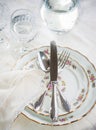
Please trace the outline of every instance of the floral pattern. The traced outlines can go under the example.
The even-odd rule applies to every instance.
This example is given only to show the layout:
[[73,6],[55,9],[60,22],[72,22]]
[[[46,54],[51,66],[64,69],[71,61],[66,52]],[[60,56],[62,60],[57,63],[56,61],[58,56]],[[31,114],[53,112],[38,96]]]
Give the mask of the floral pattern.
[[90,80],[92,84],[93,89],[95,86],[96,88],[96,79],[95,75],[90,71],[92,70],[87,70],[88,75]]
[[49,55],[49,50],[47,48],[45,51],[44,49],[44,53],[48,55]]
[[62,118],[59,119],[60,122],[64,122],[74,117],[72,114],[71,116]]
[[76,106],[79,102],[81,102],[84,96],[85,90],[86,89],[82,89],[80,94],[76,100],[76,102],[72,105]]

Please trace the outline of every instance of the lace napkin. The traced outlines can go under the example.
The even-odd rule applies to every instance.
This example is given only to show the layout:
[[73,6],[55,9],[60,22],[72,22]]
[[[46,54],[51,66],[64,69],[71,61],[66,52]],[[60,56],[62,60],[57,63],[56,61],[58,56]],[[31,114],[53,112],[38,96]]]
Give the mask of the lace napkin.
[[26,70],[19,70],[15,71],[12,71],[8,72],[0,73],[0,130],[9,130],[12,124],[12,123],[18,115],[19,114],[23,111],[24,107],[30,103],[36,96],[37,95],[44,91],[44,88],[40,87],[40,83],[42,78],[42,74],[41,71],[37,70],[30,70],[32,71]]

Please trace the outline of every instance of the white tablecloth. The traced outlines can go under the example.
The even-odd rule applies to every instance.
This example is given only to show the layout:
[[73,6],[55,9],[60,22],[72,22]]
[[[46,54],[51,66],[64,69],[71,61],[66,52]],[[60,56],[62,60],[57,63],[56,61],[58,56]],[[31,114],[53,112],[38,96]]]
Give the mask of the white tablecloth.
[[[9,45],[10,46],[10,50],[6,49],[2,50],[1,48],[0,53],[0,72],[7,71],[11,69],[15,63],[19,56],[16,56],[16,52],[13,51],[13,50],[17,45],[10,32],[10,18],[13,11],[20,8],[27,8],[32,10],[34,15],[35,15],[36,21],[37,36],[35,38],[28,46],[35,48],[45,45],[49,45],[51,40],[55,40],[59,46],[60,45],[70,47],[81,52],[83,54],[88,57],[88,58],[96,67],[96,1],[94,0],[80,0],[80,6],[79,11],[80,9],[80,15],[78,20],[75,26],[71,31],[67,33],[59,34],[59,35],[54,32],[51,31],[44,25],[42,20],[40,16],[40,9],[41,1],[39,0],[3,0],[2,1],[9,5],[10,12],[8,24],[6,28],[3,33],[3,35],[7,36]],[[96,105],[93,110],[85,117],[81,120],[75,123],[69,125],[56,127],[46,126],[41,125],[33,122],[25,117],[21,113],[18,117],[14,122],[11,130],[32,130],[30,129],[39,130],[58,130],[56,129],[65,130],[96,130]]]

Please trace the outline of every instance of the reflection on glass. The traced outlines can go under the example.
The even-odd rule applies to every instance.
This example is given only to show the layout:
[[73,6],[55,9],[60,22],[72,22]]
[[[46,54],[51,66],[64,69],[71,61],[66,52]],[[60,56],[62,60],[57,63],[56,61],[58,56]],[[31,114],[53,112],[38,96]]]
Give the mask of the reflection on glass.
[[9,16],[9,10],[6,4],[5,3],[1,3],[0,1],[0,31],[2,31],[5,27],[7,24]]
[[10,48],[9,47],[8,41],[6,40],[8,40],[4,33],[4,29],[6,29],[6,26],[9,20],[9,16],[10,18],[9,14],[9,10],[8,6],[4,3],[2,2],[4,1],[0,1],[0,49],[2,50]]
[[42,4],[41,12],[41,16],[45,23],[48,27],[50,29],[54,31],[64,31],[66,32],[71,30],[75,24],[77,20],[79,12],[78,9],[78,4],[77,0],[45,0],[43,6]]
[[11,30],[12,34],[17,42],[23,45],[20,46],[22,46],[20,50],[24,51],[25,49],[24,44],[25,46],[25,42],[27,44],[29,40],[33,38],[36,34],[35,23],[35,19],[31,11],[27,9],[21,9],[14,11],[11,17]]

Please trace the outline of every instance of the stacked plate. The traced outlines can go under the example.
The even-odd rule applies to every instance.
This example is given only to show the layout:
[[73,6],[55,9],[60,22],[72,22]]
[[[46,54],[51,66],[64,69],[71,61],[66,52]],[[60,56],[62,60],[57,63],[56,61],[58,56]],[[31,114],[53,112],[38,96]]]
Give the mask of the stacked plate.
[[[81,119],[85,116],[91,111],[95,104],[96,98],[96,70],[93,64],[83,55],[77,51],[69,48],[61,47],[58,46],[58,55],[60,55],[63,49],[64,50],[68,50],[69,53],[70,51],[70,56],[68,60],[64,69],[58,75],[58,87],[59,89],[62,93],[69,103],[71,107],[71,111],[70,112],[66,112],[62,107],[58,94],[57,92],[58,102],[58,106],[59,118],[58,122],[52,122],[52,121],[49,116],[51,100],[51,96],[52,90],[51,86],[49,86],[47,85],[49,81],[50,76],[48,73],[44,73],[43,77],[45,78],[41,79],[40,86],[44,88],[44,92],[46,88],[46,94],[44,98],[44,101],[42,106],[39,110],[34,108],[34,105],[33,105],[37,100],[41,94],[40,92],[40,95],[36,95],[30,104],[25,109],[22,114],[23,114],[28,118],[38,123],[46,125],[55,125],[53,126],[69,124],[77,121]],[[47,45],[47,47],[43,47],[35,49],[29,52],[22,57],[17,62],[15,66],[15,69],[26,69],[24,70],[31,69],[39,69],[37,63],[37,54],[39,51],[43,51],[49,58],[50,54],[50,49]]]

